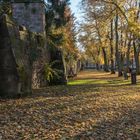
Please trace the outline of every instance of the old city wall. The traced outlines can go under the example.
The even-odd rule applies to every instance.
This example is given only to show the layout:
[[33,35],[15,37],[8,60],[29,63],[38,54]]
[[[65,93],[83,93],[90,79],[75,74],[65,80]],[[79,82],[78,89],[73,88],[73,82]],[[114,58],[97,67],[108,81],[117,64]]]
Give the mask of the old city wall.
[[[32,85],[33,75],[36,75],[36,70],[35,70],[38,66],[39,62],[37,61],[42,61],[42,59],[47,59],[43,57],[45,52],[44,47],[44,35],[42,34],[38,34],[31,32],[28,31],[25,27],[21,26],[19,26],[14,22],[6,15],[3,15],[0,19],[0,96],[16,96],[19,94],[31,93],[32,91]],[[41,81],[39,80],[38,80],[36,76],[37,81]]]
[[16,2],[12,3],[12,13],[13,17],[17,22],[19,25],[23,25],[29,30],[33,32],[43,33],[45,30],[45,24],[46,26],[45,19],[45,7],[43,2],[40,2],[40,0],[36,0],[36,2],[24,2],[24,0],[20,0],[20,2],[17,1],[17,0],[14,0],[18,2]]

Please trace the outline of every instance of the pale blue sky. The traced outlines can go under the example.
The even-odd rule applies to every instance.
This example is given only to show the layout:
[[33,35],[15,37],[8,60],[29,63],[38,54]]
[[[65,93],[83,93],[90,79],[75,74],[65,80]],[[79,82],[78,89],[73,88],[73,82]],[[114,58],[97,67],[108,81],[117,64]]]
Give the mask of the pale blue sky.
[[[77,19],[76,21],[78,21],[75,23],[79,23],[82,19],[82,14],[80,10],[80,1],[82,0],[70,0],[71,4],[70,6],[72,11],[73,14],[74,12],[74,14]],[[83,50],[80,44],[80,43],[77,42],[77,47],[81,50]],[[77,29],[78,29],[78,28],[76,25]],[[77,38],[78,40],[78,35]]]
[[81,0],[70,0],[71,4],[70,6],[73,13],[74,13],[78,20],[79,20],[81,15],[80,12],[80,8],[79,4]]
[[79,4],[81,0],[70,0],[71,5],[70,5],[72,12],[73,13],[74,13],[76,18],[79,20],[80,20],[81,15],[80,11],[80,7]]

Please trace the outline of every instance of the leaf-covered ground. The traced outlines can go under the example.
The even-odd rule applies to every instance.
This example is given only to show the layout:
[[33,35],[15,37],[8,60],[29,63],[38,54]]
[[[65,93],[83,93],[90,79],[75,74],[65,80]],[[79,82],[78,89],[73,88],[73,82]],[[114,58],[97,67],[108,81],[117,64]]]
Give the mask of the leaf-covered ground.
[[41,89],[35,90],[32,96],[20,99],[0,100],[0,140],[67,140],[140,140],[140,84],[136,85],[130,85],[130,80],[127,81],[122,78],[117,78],[117,75],[111,75],[107,73],[91,71],[86,71],[80,73],[77,78],[70,81],[68,86],[59,86],[49,87],[45,89]]

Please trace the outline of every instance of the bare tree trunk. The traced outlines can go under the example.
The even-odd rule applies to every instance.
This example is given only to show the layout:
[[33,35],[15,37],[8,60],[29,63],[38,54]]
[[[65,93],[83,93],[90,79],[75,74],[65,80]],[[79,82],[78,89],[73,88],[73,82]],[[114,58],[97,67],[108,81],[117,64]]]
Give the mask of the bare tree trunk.
[[134,51],[134,55],[136,67],[136,73],[139,74],[140,74],[140,70],[139,61],[139,47],[137,50],[135,40],[133,40],[133,45]]
[[100,64],[96,63],[96,69],[99,70],[100,70],[99,65]]
[[115,25],[115,32],[116,42],[115,46],[116,50],[116,55],[115,53],[117,65],[118,73],[118,77],[122,76],[123,75],[122,72],[120,62],[120,58],[119,45],[119,40],[118,27],[118,14],[116,14]]
[[109,70],[107,60],[107,55],[105,49],[106,48],[102,48],[104,59],[104,70],[105,72],[109,72]]
[[[136,39],[135,37],[133,41],[134,54],[136,66],[136,70],[137,74],[140,74],[140,69],[139,58],[140,48],[140,44],[139,41],[140,43],[140,38],[137,38],[138,40],[138,44],[137,42],[138,48],[136,48]],[[137,16],[136,21],[138,22],[140,14],[140,0],[138,0],[136,3],[136,7],[138,7]]]
[[111,29],[110,33],[111,31],[110,38],[110,51],[111,55],[110,53],[111,65],[111,74],[115,74],[114,61],[113,54],[114,54],[113,41],[113,20],[111,20]]
[[131,44],[132,40],[130,39],[128,43],[128,45],[126,55],[126,67],[128,71],[130,64],[130,52]]

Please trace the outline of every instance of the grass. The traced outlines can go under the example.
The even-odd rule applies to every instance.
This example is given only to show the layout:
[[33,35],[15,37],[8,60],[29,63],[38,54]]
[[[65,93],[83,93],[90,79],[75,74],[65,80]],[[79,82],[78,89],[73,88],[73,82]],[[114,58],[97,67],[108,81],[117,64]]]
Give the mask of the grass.
[[117,75],[112,75],[109,73],[102,73],[104,72],[98,73],[100,72],[94,71],[94,74],[92,70],[88,71],[84,71],[84,74],[82,71],[79,77],[72,79],[69,81],[68,85],[83,85],[87,84],[98,85],[117,85],[115,86],[120,85],[126,85],[131,84],[130,77],[128,80],[124,80],[124,78],[122,77],[118,78]]
[[109,82],[105,80],[97,80],[91,79],[87,79],[85,80],[74,80],[69,82],[68,85],[77,85],[90,84],[108,84]]
[[41,89],[34,90],[34,94],[28,97],[20,99],[2,100],[0,102],[0,135],[2,138],[2,140],[18,140],[22,139],[27,140],[33,139],[34,140],[77,140],[138,140],[140,139],[140,88],[139,82],[137,85],[130,85],[130,77],[128,81],[122,78],[118,78],[117,75],[112,75],[108,73],[92,71],[83,71],[85,72],[80,72],[77,78],[72,79],[67,86],[54,86]]
[[121,80],[123,79],[117,80],[103,80],[95,79],[97,80],[93,79],[85,79],[83,80],[73,80],[68,83],[68,85],[78,85],[91,84],[96,85],[94,84],[98,85],[96,84],[100,85],[98,84],[107,85],[111,85],[109,86],[113,85],[117,85],[115,86],[120,85],[124,85],[131,84],[130,80]]

